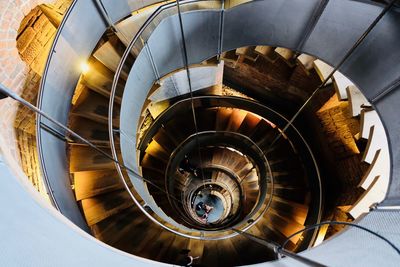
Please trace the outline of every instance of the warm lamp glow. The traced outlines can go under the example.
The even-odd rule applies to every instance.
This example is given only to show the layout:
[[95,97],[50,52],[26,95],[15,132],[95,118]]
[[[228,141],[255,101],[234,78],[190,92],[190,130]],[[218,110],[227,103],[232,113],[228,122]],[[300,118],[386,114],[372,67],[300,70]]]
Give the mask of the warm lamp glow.
[[89,65],[85,62],[82,62],[80,66],[82,74],[86,74],[89,70],[90,69]]

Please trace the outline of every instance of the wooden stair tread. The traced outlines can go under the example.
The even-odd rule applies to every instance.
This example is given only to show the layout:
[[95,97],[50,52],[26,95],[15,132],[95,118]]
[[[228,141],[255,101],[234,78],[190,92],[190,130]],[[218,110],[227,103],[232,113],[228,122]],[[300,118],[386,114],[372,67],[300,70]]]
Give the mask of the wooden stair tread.
[[96,197],[84,199],[81,202],[83,212],[87,222],[89,226],[97,223],[113,215],[118,213],[127,208],[133,205],[133,201],[125,190],[122,190],[118,192],[113,192]]
[[92,171],[78,172],[74,173],[74,183],[76,199],[80,200],[113,191],[120,189],[124,187],[117,172],[114,170],[103,170],[99,171]]
[[219,108],[217,114],[216,119],[216,123],[215,130],[220,131],[224,131],[228,128],[227,127],[231,113],[233,112],[233,110],[229,108]]
[[73,130],[78,134],[93,143],[101,145],[109,145],[109,140],[108,127],[105,125],[89,119],[83,117],[72,115],[69,120],[69,127]]
[[[79,105],[75,105],[72,109],[71,114],[83,117],[103,124],[108,124],[108,109],[109,103],[108,99],[101,95],[95,92],[89,92],[85,98]],[[115,127],[119,127],[119,108],[116,104],[113,115],[113,123]]]
[[111,216],[91,226],[92,234],[98,239],[106,243],[110,244],[114,240],[118,239],[118,235],[123,236],[125,232],[131,225],[135,224],[140,223],[140,213],[139,209],[135,206],[131,206],[117,214]]
[[167,166],[166,167],[166,162],[160,160],[149,154],[145,154],[141,162],[141,167],[144,168],[145,168],[164,174]]
[[[70,145],[70,172],[75,172],[86,171],[97,170],[116,169],[113,161],[92,148],[87,146],[81,145]],[[107,149],[102,150],[111,156],[111,152]]]

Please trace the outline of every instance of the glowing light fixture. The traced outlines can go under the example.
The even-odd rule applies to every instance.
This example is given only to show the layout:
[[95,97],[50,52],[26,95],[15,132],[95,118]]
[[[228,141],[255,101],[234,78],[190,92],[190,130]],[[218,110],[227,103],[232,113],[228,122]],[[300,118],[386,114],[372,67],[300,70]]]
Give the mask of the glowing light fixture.
[[82,74],[84,75],[87,74],[90,68],[88,64],[86,63],[88,62],[82,62],[80,66]]

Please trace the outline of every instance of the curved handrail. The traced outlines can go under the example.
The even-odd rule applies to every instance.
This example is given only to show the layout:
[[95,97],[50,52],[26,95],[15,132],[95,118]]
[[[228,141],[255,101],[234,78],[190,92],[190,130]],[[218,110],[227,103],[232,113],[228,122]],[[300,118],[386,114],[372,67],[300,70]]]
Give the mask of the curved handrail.
[[[148,19],[142,26],[125,51],[121,59],[114,77],[110,97],[108,117],[110,144],[112,155],[116,159],[118,156],[116,150],[114,138],[114,132],[112,119],[113,113],[114,100],[116,91],[117,84],[121,74],[121,72],[126,60],[134,45],[140,37],[142,33],[147,26],[164,7],[162,6],[157,9]],[[121,168],[118,164],[115,164],[118,173],[125,187],[128,191],[131,197],[138,206],[147,217],[160,226],[167,230],[175,233],[181,235],[188,237],[192,237],[185,234],[180,233],[159,222],[149,214],[145,210],[144,208],[139,205],[137,200],[130,190],[124,178]],[[316,169],[318,179],[319,197],[320,200],[322,199],[322,195],[320,175],[316,161],[308,145],[301,134],[297,130],[294,126],[292,126],[298,134],[307,148],[310,153],[313,162]],[[169,7],[177,5],[175,3],[171,3],[164,5]],[[135,177],[139,179],[143,180],[139,174],[135,173]],[[321,211],[321,201],[318,202],[319,205],[318,210]],[[318,217],[317,221],[320,221],[321,215],[318,211]],[[279,114],[280,116],[288,122],[288,120]],[[232,236],[237,235],[236,231]],[[204,239],[203,237],[198,239]],[[188,1],[187,3],[193,1]]]
[[[238,176],[227,168],[220,165],[211,164],[207,164],[202,167],[204,170],[215,169],[224,173],[232,180],[234,181],[235,185],[235,186],[233,190],[229,189],[232,195],[235,190],[239,189],[238,193],[241,198],[243,197],[242,194],[242,189],[238,181],[239,180]],[[182,190],[181,194],[181,198],[186,200],[186,204],[190,202],[192,192],[191,191],[196,189],[188,189],[189,185],[189,180],[191,180],[192,179],[187,179],[184,186],[184,190]],[[191,210],[188,210],[185,212],[190,213]],[[188,207],[186,206],[188,205],[183,205],[184,208]],[[207,183],[211,180],[207,180],[207,182],[205,183]],[[228,188],[229,186],[224,183]],[[172,206],[172,203],[169,204]],[[187,195],[187,197],[184,196]],[[233,208],[233,203],[232,206]]]
[[[57,30],[52,44],[50,50],[43,72],[38,94],[37,101],[37,106],[40,110],[42,106],[42,98],[47,75],[48,75],[50,63],[55,52],[56,45],[59,38],[66,23],[78,0],[74,0],[68,8]],[[36,139],[39,159],[41,168],[40,168],[43,175],[44,180],[44,184],[47,192],[50,198],[51,202],[56,209],[60,211],[60,209],[51,186],[47,172],[45,162],[43,157],[41,137],[40,131],[41,129],[41,120],[42,116],[38,113],[36,113]]]
[[[270,183],[271,192],[269,200],[263,212],[255,219],[253,224],[257,222],[266,211],[269,207],[272,201],[273,193],[274,186],[273,177],[268,161],[260,147],[252,140],[248,137],[240,133],[224,131],[204,131],[195,133],[189,136],[184,140],[180,144],[173,152],[171,156],[167,165],[167,169],[165,175],[166,182],[168,178],[169,169],[171,166],[171,160],[176,156],[174,156],[181,148],[185,144],[195,137],[206,135],[230,135],[237,136],[254,146],[257,151],[256,153],[261,156],[262,160],[261,160],[265,165],[266,172],[264,177],[260,177],[259,173],[259,181],[265,180],[265,189],[262,193],[257,202],[260,202],[253,208],[252,212],[248,215],[240,222],[231,227],[223,229],[226,230],[233,228],[236,228],[244,222],[242,221],[247,221],[258,212],[265,200],[268,189],[267,183]],[[169,189],[166,184],[166,189],[167,193],[166,195],[170,204],[172,205],[172,201],[170,197]],[[270,180],[267,179],[270,178]],[[260,201],[261,197],[261,202]]]
[[[243,140],[244,140],[253,146],[254,146],[257,151],[256,153],[261,156],[262,160],[261,161],[266,164],[266,174],[265,172],[266,177],[271,177],[272,179],[272,173],[271,173],[268,161],[260,147],[250,138],[240,133],[235,132],[221,131],[200,131],[202,132],[195,133],[190,135],[182,141],[172,153],[167,164],[167,169],[165,175],[165,181],[166,189],[167,193],[169,193],[169,189],[167,186],[168,174],[172,164],[171,165],[172,160],[181,149],[186,144],[196,137],[201,137],[205,135],[233,135],[239,137]],[[171,198],[170,200],[170,194],[167,194],[168,199],[171,204],[172,200]],[[260,177],[260,173],[259,176],[259,180],[263,180],[263,177]],[[272,183],[273,185],[273,180]]]
[[[275,116],[281,120],[283,125],[289,121],[286,117],[272,109],[267,106],[253,100],[240,98],[233,96],[198,96],[193,98],[196,101],[205,101],[209,104],[211,103],[209,99],[219,100],[220,103],[213,103],[213,105],[221,106],[221,104],[227,107],[234,107],[241,106],[242,109],[253,112],[263,117],[262,115],[263,111],[267,111]],[[298,129],[292,124],[290,127],[298,137],[303,145],[304,145],[307,152],[314,167],[315,175],[316,179],[318,183],[317,187],[318,189],[317,197],[318,207],[318,211],[317,218],[314,220],[318,222],[321,220],[322,196],[322,186],[320,174],[318,165],[314,155],[309,145]],[[188,99],[184,99],[178,101],[170,106],[159,115],[153,123],[152,127],[160,123],[161,118],[165,118],[165,115],[175,109],[181,104],[189,101]],[[144,141],[149,138],[147,134],[153,130],[149,129],[146,135],[141,141],[141,145],[147,143]],[[314,239],[316,235],[315,231],[312,239]]]
[[[43,158],[40,156],[43,154],[39,153],[41,162],[43,163]],[[45,181],[46,179],[45,183],[49,183],[48,182],[46,175],[45,176]],[[51,194],[52,194],[52,191],[50,190],[47,191]],[[40,116],[38,116],[38,121],[40,120]],[[40,129],[38,128],[40,127],[38,123],[37,129]],[[46,64],[46,68],[48,68],[48,64]],[[40,96],[38,99],[38,103],[40,98]],[[38,141],[39,139],[41,137],[38,137]],[[75,4],[76,0],[74,2]],[[110,136],[112,136],[111,134]],[[307,146],[308,148],[308,145]]]
[[[229,211],[224,212],[225,214],[223,217],[212,223],[214,224],[219,223],[224,220],[225,220],[228,215],[231,211],[230,211],[233,205],[233,201],[232,192],[227,184],[223,182],[212,182],[208,181],[199,185],[190,192],[185,192],[188,196],[188,200],[186,200],[186,201],[191,204],[189,205],[190,207],[187,212],[190,214],[197,223],[201,223],[200,224],[195,226],[202,226],[202,222],[200,220],[196,220],[197,216],[193,210],[190,199],[193,195],[196,192],[200,190],[204,187],[208,185],[216,185],[221,188],[229,192],[229,197],[231,204],[228,210]],[[219,198],[225,198],[220,192],[218,193],[222,196]]]
[[[113,120],[112,121],[113,113],[114,101],[118,82],[124,65],[126,60],[131,52],[133,47],[139,39],[146,28],[162,10],[175,6],[176,6],[176,2],[171,2],[173,3],[168,3],[157,8],[157,9],[146,21],[141,27],[126,49],[123,55],[117,68],[115,73],[111,90],[110,95],[109,107],[108,114],[108,120],[109,132],[110,144],[112,155],[116,160],[118,157],[115,146]],[[236,233],[220,238],[206,238],[201,234],[199,238],[192,235],[185,234],[175,230],[162,223],[157,220],[142,207],[139,202],[131,191],[128,185],[125,180],[120,164],[115,163],[116,168],[119,176],[125,188],[130,196],[134,202],[145,215],[152,221],[163,228],[173,233],[184,237],[205,240],[215,240],[227,238],[238,235]],[[181,3],[184,4],[194,2],[198,2],[198,0],[189,0]],[[143,179],[140,175],[136,173],[131,173],[137,178],[143,180]],[[202,233],[202,231],[198,232]]]

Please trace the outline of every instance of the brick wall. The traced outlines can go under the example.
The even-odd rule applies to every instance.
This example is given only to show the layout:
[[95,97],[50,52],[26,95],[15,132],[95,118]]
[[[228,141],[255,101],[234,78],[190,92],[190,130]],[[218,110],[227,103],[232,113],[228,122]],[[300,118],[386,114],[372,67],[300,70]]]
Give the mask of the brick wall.
[[[64,13],[72,0],[0,0],[0,82],[35,105],[41,77],[50,47],[56,31],[55,27],[37,5],[48,4],[60,14]],[[44,191],[38,167],[35,139],[35,114],[10,99],[0,100],[0,119],[1,123],[0,140],[0,148],[5,159],[14,168],[14,172],[18,173],[22,170],[38,191]]]
[[224,82],[236,87],[235,89],[240,90],[244,93],[252,97],[265,102],[270,105],[274,103],[268,103],[268,99],[276,99],[270,102],[279,103],[275,108],[283,113],[286,110],[297,110],[308,97],[311,93],[319,84],[320,80],[317,74],[313,70],[308,76],[301,67],[289,67],[282,58],[274,62],[271,62],[259,56],[255,63],[245,60],[242,62],[233,63],[226,60],[224,70]]

